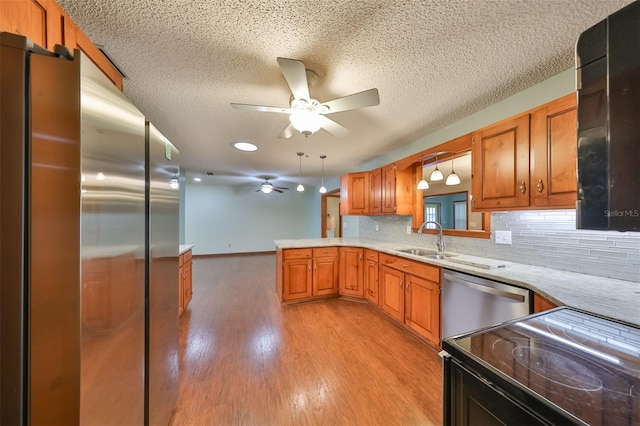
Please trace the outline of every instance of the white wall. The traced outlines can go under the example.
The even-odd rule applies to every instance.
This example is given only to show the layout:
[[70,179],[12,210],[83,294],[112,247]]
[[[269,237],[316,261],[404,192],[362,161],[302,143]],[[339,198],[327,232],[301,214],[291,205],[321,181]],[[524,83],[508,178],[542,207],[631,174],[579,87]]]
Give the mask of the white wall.
[[246,186],[236,187],[187,182],[185,186],[185,244],[196,244],[193,250],[194,254],[215,254],[271,251],[276,250],[272,240],[294,238],[320,238],[320,231],[321,197],[316,188],[309,187],[302,193],[292,190],[266,195]]

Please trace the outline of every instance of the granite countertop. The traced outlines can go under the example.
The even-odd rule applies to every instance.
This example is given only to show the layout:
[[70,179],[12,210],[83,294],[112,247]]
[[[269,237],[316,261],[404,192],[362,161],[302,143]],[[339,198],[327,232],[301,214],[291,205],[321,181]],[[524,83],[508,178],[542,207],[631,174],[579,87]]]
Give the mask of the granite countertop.
[[618,320],[640,325],[640,283],[583,274],[536,266],[460,254],[449,259],[441,260],[432,259],[400,252],[397,249],[413,247],[406,244],[354,238],[319,238],[315,239],[275,240],[276,247],[284,249],[293,248],[306,248],[330,246],[351,246],[368,248],[457,271],[471,274],[530,289],[559,305],[566,305]]
[[192,249],[195,246],[192,244],[185,244],[183,245],[179,245],[179,255],[180,255]]

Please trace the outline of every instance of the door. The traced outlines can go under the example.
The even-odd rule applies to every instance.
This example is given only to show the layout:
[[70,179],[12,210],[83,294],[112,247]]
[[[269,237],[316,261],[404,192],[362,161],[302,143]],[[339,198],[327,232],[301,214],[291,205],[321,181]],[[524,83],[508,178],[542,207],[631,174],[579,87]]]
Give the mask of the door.
[[405,322],[410,328],[436,345],[440,345],[440,288],[439,284],[422,278],[407,274],[405,278],[406,298]]
[[287,301],[307,298],[312,296],[312,274],[311,270],[312,264],[312,260],[308,258],[303,258],[301,259],[290,259],[284,261],[283,294],[283,300]]
[[336,257],[322,257],[313,259],[313,296],[319,296],[337,294],[339,290],[338,281],[339,283],[338,258]]
[[395,319],[404,323],[405,304],[404,287],[404,273],[386,266],[382,265],[379,269],[380,295],[380,305],[383,310]]
[[472,169],[473,209],[500,209],[529,206],[529,126],[530,114],[525,114],[521,116],[507,120],[475,132],[472,138]]
[[532,193],[532,204],[537,207],[558,207],[575,208],[575,202],[577,198],[577,122],[576,99],[575,94],[570,94],[535,112],[532,117],[531,139],[532,167],[531,185]]
[[359,297],[363,297],[364,293],[363,248],[347,247],[340,247],[340,294],[345,295]]

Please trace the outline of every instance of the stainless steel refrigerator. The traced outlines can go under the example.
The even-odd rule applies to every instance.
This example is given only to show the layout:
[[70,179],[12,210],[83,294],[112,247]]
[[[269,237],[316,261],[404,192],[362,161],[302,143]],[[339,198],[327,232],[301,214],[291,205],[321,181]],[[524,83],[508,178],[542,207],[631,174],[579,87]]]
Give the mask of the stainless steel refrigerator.
[[177,349],[178,218],[177,150],[146,122],[142,113],[78,50],[74,55],[54,55],[36,47],[23,37],[2,33],[0,37],[0,257],[0,424],[168,424],[177,393],[178,368]]

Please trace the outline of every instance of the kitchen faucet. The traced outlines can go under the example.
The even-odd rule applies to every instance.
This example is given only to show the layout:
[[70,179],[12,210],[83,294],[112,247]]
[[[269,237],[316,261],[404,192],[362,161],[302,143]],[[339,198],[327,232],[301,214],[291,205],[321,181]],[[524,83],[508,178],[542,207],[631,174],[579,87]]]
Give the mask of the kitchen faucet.
[[418,235],[422,235],[422,230],[429,224],[434,224],[439,228],[439,232],[437,242],[436,241],[437,251],[440,253],[444,253],[445,249],[445,247],[443,237],[443,230],[442,226],[439,222],[431,220],[428,220],[423,223],[418,230]]

